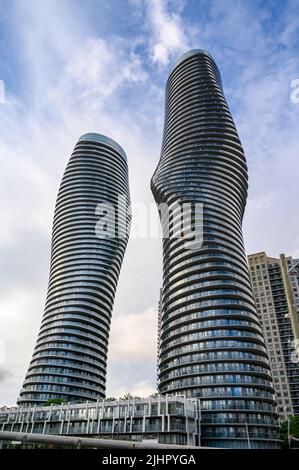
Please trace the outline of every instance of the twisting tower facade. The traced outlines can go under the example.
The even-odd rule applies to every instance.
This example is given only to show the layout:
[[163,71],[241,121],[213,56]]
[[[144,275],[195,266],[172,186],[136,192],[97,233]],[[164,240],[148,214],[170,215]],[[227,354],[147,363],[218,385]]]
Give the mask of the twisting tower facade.
[[[244,153],[231,115],[223,93],[220,74],[215,62],[208,52],[200,50],[192,50],[183,55],[174,66],[167,81],[163,140],[160,161],[152,179],[152,190],[157,204],[167,204],[171,214],[169,220],[161,217],[163,229],[169,223],[169,237],[163,238],[163,257],[164,267],[162,297],[160,307],[159,368],[159,391],[164,394],[184,394],[188,397],[199,397],[201,402],[201,445],[227,447],[277,447],[277,427],[274,394],[265,344],[254,303],[243,243],[242,221],[247,195],[247,168]],[[182,203],[203,204],[202,224],[203,242],[201,247],[186,246],[184,237],[172,237],[173,232],[180,233],[181,215],[178,211],[177,202],[182,208]],[[190,220],[190,228],[196,221],[194,215]]]
[[[33,356],[17,404],[27,405],[44,403],[51,399],[62,399],[68,402],[80,402],[88,400],[96,400],[105,396],[106,365],[110,323],[116,287],[121,266],[127,243],[130,218],[130,203],[127,162],[125,153],[117,143],[108,137],[98,134],[90,133],[82,136],[77,143],[65,171],[56,202],[53,226],[50,273],[47,300],[40,330]],[[105,216],[99,208],[109,205],[114,208],[118,225],[112,237],[107,231],[106,236],[96,230],[100,216]]]

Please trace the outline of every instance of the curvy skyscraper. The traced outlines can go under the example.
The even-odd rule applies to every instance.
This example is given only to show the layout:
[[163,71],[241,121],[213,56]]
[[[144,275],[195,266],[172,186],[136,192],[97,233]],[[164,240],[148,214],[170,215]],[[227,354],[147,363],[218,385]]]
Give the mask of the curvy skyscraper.
[[[201,50],[192,50],[183,55],[174,66],[167,81],[164,132],[160,161],[152,179],[152,190],[157,204],[167,204],[170,210],[169,225],[169,237],[163,238],[164,275],[160,312],[159,365],[159,391],[164,394],[184,394],[188,397],[199,397],[201,404],[201,445],[227,447],[277,447],[277,419],[272,382],[264,340],[254,303],[242,238],[242,221],[247,195],[247,168],[243,150],[223,92],[219,70],[210,54]],[[190,209],[190,219],[180,238],[172,234],[181,232],[182,214],[180,208],[184,204],[203,205],[203,214]],[[186,232],[197,224],[202,227],[203,245],[186,243]],[[161,216],[164,233],[169,219]]]
[[[70,402],[96,400],[105,396],[106,364],[110,323],[116,287],[121,266],[127,243],[130,218],[130,200],[128,182],[128,169],[125,153],[119,145],[111,139],[99,134],[90,133],[82,136],[77,143],[65,171],[59,191],[56,204],[53,227],[50,274],[47,299],[41,327],[31,362],[17,404],[40,404],[56,397]],[[112,222],[116,222],[114,231]],[[101,231],[99,225],[104,225]]]

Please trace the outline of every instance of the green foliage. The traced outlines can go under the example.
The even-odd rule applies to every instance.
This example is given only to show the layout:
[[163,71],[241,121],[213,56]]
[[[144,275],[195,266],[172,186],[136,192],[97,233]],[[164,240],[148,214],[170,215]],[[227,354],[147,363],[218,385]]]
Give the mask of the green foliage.
[[134,399],[134,398],[136,399],[140,399],[140,397],[136,396],[134,396],[130,393],[129,392],[125,394],[121,397],[118,398],[121,400],[125,400]]
[[[290,433],[293,437],[298,438],[299,438],[299,416],[297,415],[295,416],[290,416],[289,421],[290,419],[290,423],[289,425],[290,429]],[[287,448],[289,447],[288,440],[288,420],[287,420],[283,422],[282,421],[280,432],[280,438],[282,441],[282,446],[283,448]]]
[[132,394],[131,393],[127,393],[122,397],[120,397],[120,399],[125,400],[132,399],[134,398]]
[[52,398],[54,399],[50,399],[45,402],[45,406],[50,406],[48,405],[55,404],[57,405],[62,404],[67,402],[63,399],[57,398]]

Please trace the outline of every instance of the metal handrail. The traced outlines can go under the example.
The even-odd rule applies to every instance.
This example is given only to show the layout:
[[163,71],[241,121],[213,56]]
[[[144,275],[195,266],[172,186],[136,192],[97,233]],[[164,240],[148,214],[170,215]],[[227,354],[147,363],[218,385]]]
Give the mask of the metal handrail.
[[88,447],[112,449],[115,448],[132,448],[141,449],[162,448],[169,449],[167,448],[188,449],[197,449],[200,447],[194,446],[156,443],[143,441],[143,442],[119,440],[105,439],[80,437],[56,435],[28,433],[4,431],[0,431],[0,442],[3,440],[19,441],[23,443],[23,445],[28,442],[39,443],[65,445],[72,446],[78,448]]

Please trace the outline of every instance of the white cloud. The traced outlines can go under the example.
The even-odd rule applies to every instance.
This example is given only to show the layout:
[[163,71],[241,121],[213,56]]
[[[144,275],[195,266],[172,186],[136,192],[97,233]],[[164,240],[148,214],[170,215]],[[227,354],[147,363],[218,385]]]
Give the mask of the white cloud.
[[88,93],[89,97],[98,98],[111,96],[114,91],[126,82],[132,82],[145,81],[148,77],[142,67],[140,58],[133,52],[129,52],[126,44],[118,38],[116,41],[111,44],[100,38],[88,38],[70,59],[65,68],[63,77],[66,83],[69,87],[73,86],[78,91],[82,92],[81,98],[82,102],[87,97],[83,93]]
[[[135,314],[122,312],[121,307],[122,303],[119,303],[119,310],[112,318],[110,338],[110,343],[108,355],[107,388],[107,396],[118,397],[130,392],[133,396],[147,396],[156,392],[156,388],[157,326],[158,317],[157,308],[150,308],[141,313]],[[131,280],[136,276],[136,272],[131,276]]]
[[157,309],[149,309],[144,312],[136,314],[129,314],[123,315],[119,314],[112,319],[112,324],[110,340],[111,353],[109,355],[109,360],[127,364],[142,364],[146,361],[152,361],[156,354],[157,348]]
[[189,48],[190,44],[190,40],[188,36],[188,31],[179,14],[170,10],[168,2],[163,0],[150,0],[147,2],[148,8],[148,16],[151,27],[150,43],[151,53],[151,58],[153,62],[162,65],[167,65],[169,62],[172,55],[183,52]]
[[41,283],[35,287],[23,286],[19,283],[15,282],[8,291],[4,292],[1,296],[0,336],[1,346],[3,350],[4,360],[0,367],[7,372],[1,381],[1,391],[0,404],[13,404],[15,403],[25,375],[25,371],[28,366],[32,353],[34,344],[36,340],[41,318],[41,314],[44,301],[44,297]]
[[153,386],[150,381],[146,380],[145,381],[137,382],[133,387],[132,392],[131,392],[133,396],[146,397],[156,392],[156,388],[154,387]]
[[129,393],[134,396],[141,397],[147,397],[152,394],[156,393],[156,388],[150,380],[146,380],[136,381],[126,384],[123,379],[123,376],[120,376],[118,380],[114,379],[115,380],[110,381],[110,386],[107,392],[107,397],[112,397],[116,398],[123,397],[124,395]]
[[[156,133],[159,104],[150,99],[157,96],[156,90],[152,90],[140,58],[133,50],[140,41],[137,36],[130,42],[114,35],[109,41],[85,31],[74,11],[64,2],[61,9],[55,10],[50,2],[36,4],[21,2],[14,21],[19,24],[20,48],[18,53],[22,55],[24,63],[24,100],[8,94],[5,104],[0,106],[0,161],[2,173],[0,189],[0,209],[1,219],[0,246],[1,266],[0,329],[5,348],[5,369],[12,371],[10,376],[3,376],[0,392],[0,402],[13,403],[17,398],[35,343],[45,303],[50,255],[51,228],[56,197],[62,175],[73,148],[80,135],[89,131],[106,134],[118,141],[128,153],[132,197],[146,202],[151,199],[149,180],[159,154],[160,140]],[[138,368],[143,358],[147,365],[135,378],[130,390],[144,386],[151,371],[155,372],[156,338],[155,323],[149,325],[154,313],[144,312],[151,305],[157,305],[160,279],[161,258],[145,248],[146,240],[140,243],[131,241],[121,275],[114,309],[115,327],[121,337],[119,342],[113,340],[109,351],[116,369],[125,355]],[[135,94],[140,84],[143,95],[145,89],[149,100],[137,101],[134,115],[128,97],[122,105],[118,93],[130,92],[131,85]],[[135,343],[131,341],[126,325],[134,326],[136,333],[140,327]],[[132,382],[135,370],[129,368],[123,387]],[[148,338],[138,323],[143,321],[148,330]],[[149,275],[144,277],[144,265],[148,267]],[[144,136],[149,140],[144,147]],[[108,380],[113,383],[113,373]],[[126,332],[126,337],[122,337],[122,330]],[[145,296],[146,288],[151,294]],[[129,315],[134,310],[137,315]],[[62,16],[66,20],[61,24]]]

